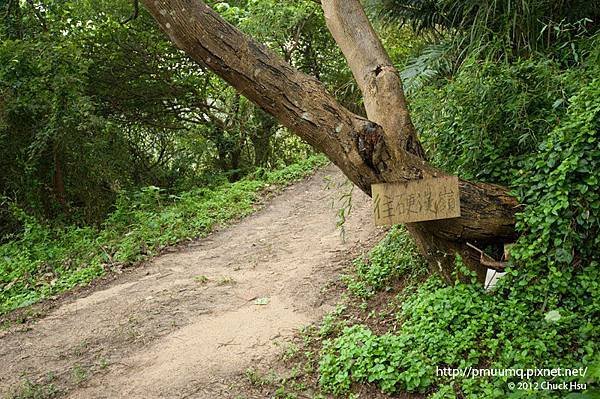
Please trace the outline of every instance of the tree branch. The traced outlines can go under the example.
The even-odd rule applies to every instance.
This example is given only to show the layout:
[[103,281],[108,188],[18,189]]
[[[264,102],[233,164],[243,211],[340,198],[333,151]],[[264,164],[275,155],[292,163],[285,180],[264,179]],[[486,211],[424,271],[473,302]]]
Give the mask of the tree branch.
[[322,5],[327,25],[335,40],[345,56],[362,93],[368,118],[383,127],[385,137],[394,158],[405,163],[406,151],[421,158],[425,158],[424,154],[413,125],[411,121],[400,78],[390,58],[372,27],[362,6],[358,0],[322,0]]
[[[142,0],[146,7],[175,44],[198,62],[215,72],[245,96],[279,120],[282,124],[324,153],[363,191],[370,194],[371,184],[419,179],[425,176],[440,176],[446,174],[432,167],[419,157],[419,151],[408,152],[419,143],[406,146],[415,135],[407,115],[393,122],[387,130],[378,124],[354,114],[339,104],[316,79],[293,68],[265,46],[254,41],[223,19],[200,0]],[[455,242],[474,241],[510,241],[515,238],[514,215],[517,202],[504,188],[494,185],[461,181],[461,218],[421,223],[415,226],[432,234]],[[376,94],[399,87],[399,79],[389,67],[391,63],[379,54],[367,56],[372,50],[365,46],[373,40],[364,37],[364,43],[356,54],[356,58],[367,57],[365,61],[352,67],[361,85]],[[377,118],[383,113],[403,112],[402,109],[386,108],[388,104],[401,104],[402,98],[385,95],[385,101],[374,99],[370,108]],[[363,38],[360,26],[345,33],[349,37]],[[341,13],[328,10],[329,18],[340,20]],[[354,16],[360,15],[360,10],[350,8]],[[336,5],[344,8],[344,1],[340,0]],[[382,69],[378,74],[376,65],[382,65]]]

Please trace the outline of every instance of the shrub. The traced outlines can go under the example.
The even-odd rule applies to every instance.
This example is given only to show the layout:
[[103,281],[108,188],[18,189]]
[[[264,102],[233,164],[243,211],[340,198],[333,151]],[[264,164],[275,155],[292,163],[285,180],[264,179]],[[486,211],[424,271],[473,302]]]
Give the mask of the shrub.
[[424,260],[419,254],[412,240],[403,226],[394,226],[382,241],[371,250],[368,255],[360,257],[353,262],[354,274],[343,276],[343,280],[347,285],[350,292],[361,298],[368,298],[381,289],[389,289],[401,277],[409,275],[413,277],[423,276],[428,270]]

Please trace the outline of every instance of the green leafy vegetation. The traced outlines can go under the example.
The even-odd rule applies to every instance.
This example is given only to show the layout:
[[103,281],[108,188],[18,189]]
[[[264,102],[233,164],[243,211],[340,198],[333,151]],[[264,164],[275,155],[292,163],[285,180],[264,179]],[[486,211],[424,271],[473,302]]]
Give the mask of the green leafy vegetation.
[[[120,23],[131,15],[130,3],[110,1],[49,1],[0,2],[0,169],[0,194],[9,200],[0,200],[0,241],[13,234],[19,234],[23,226],[8,208],[12,202],[37,218],[54,224],[101,225],[113,209],[120,193],[154,185],[175,195],[225,179],[233,183],[261,168],[272,172],[314,154],[309,147],[212,73],[200,67],[172,45],[145,11],[128,24]],[[279,18],[280,33],[270,43],[275,48],[291,38],[299,41],[314,33],[309,27],[322,22],[314,16],[314,5],[281,9],[272,18]],[[258,18],[267,7],[259,1],[228,8],[228,18],[241,21],[247,31],[260,36],[268,24]],[[287,57],[294,64],[317,65],[306,58],[312,47],[332,49],[331,41],[309,40]],[[317,19],[299,33],[297,29]],[[337,83],[333,77],[329,80],[333,88]]]
[[[423,52],[427,56],[405,63],[409,90],[414,119],[434,163],[462,177],[512,186],[523,207],[516,224],[521,236],[510,250],[510,267],[495,287],[487,292],[481,285],[457,280],[449,285],[432,275],[424,283],[404,289],[403,279],[418,271],[419,261],[407,235],[395,227],[367,258],[356,259],[351,275],[343,277],[349,292],[363,313],[347,312],[324,319],[327,325],[339,326],[327,329],[319,361],[319,382],[324,391],[345,397],[357,389],[357,384],[375,385],[383,393],[418,392],[433,398],[581,398],[599,395],[597,370],[600,366],[600,275],[599,254],[600,212],[598,172],[600,168],[600,95],[598,34],[567,34],[555,26],[553,34],[534,44],[544,52],[533,52],[533,36],[523,36],[524,42],[498,45],[499,36],[483,36],[473,28],[468,46],[458,38],[450,45],[442,40],[437,54]],[[393,23],[398,17],[415,22],[415,29],[427,30],[434,19],[409,13],[427,12],[438,17],[458,12],[465,2],[449,4],[439,2],[431,9],[402,7],[403,2],[381,1],[378,6],[387,8],[386,23]],[[521,378],[512,376],[489,376],[443,375],[442,369],[552,369],[557,367],[587,370],[586,376]],[[379,309],[382,290],[395,293],[385,306],[393,309],[394,319],[383,327],[372,319]],[[587,384],[583,393],[580,389],[540,389],[541,383],[550,381],[557,385],[561,382]],[[476,24],[486,6],[473,6],[474,13],[461,15],[458,36],[465,20]],[[488,18],[506,18],[497,8]],[[494,48],[492,53],[481,48],[483,41]],[[533,383],[519,390],[518,381]],[[507,55],[501,62],[489,55]],[[457,49],[469,55],[455,58]],[[460,258],[456,266],[465,273]],[[535,12],[546,13],[545,9],[534,7]],[[527,51],[528,57],[514,57]]]
[[427,270],[424,260],[419,255],[405,229],[399,226],[394,226],[384,240],[374,247],[367,256],[360,257],[353,262],[354,268],[354,273],[342,277],[349,291],[353,294],[364,299],[371,297],[374,293],[383,289],[391,290],[400,279],[409,276],[414,279],[425,275]]
[[17,388],[18,391],[13,394],[10,398],[17,399],[47,399],[56,397],[61,393],[55,386],[52,382],[54,378],[52,375],[49,375],[44,382],[40,383],[33,383],[28,379],[24,377],[21,383],[21,386]]
[[[343,330],[339,337],[325,343],[320,363],[321,383],[325,389],[338,394],[346,392],[353,382],[377,383],[385,393],[401,390],[426,392],[435,387],[437,397],[521,397],[508,388],[509,377],[482,378],[476,379],[439,377],[435,371],[439,368],[486,368],[505,369],[598,367],[600,335],[599,321],[600,271],[598,264],[598,218],[600,206],[597,188],[590,192],[590,186],[597,187],[596,172],[600,159],[597,133],[600,128],[600,85],[596,78],[572,100],[565,119],[548,137],[539,154],[529,160],[528,173],[521,178],[522,202],[530,204],[520,216],[519,228],[526,233],[512,250],[513,266],[494,291],[487,293],[478,285],[458,282],[453,286],[446,286],[434,276],[403,302],[397,314],[401,327],[398,332],[378,336],[365,326],[358,324]],[[395,228],[374,251],[398,266],[398,248],[410,255],[411,249]],[[558,391],[523,391],[521,396],[542,397],[557,397]],[[365,279],[364,264],[358,261],[356,272],[358,278]],[[381,271],[376,261],[366,279]],[[389,273],[376,277],[374,281],[384,281],[398,269]],[[349,285],[350,290],[359,295],[363,293]],[[566,380],[582,382],[580,376]]]
[[[276,397],[291,398],[310,389],[310,381],[319,381],[321,392],[309,391],[314,398],[330,394],[350,397],[363,388],[389,393],[416,392],[435,398],[586,398],[598,394],[600,363],[600,7],[593,1],[368,0],[364,2],[404,81],[412,118],[431,163],[462,178],[510,186],[519,203],[517,243],[493,242],[497,248],[511,243],[507,272],[491,291],[462,278],[448,284],[430,273],[404,227],[393,227],[383,241],[356,261],[342,279],[347,292],[339,306],[284,354],[287,362],[299,361],[288,377],[264,377],[250,369],[246,377],[253,385],[274,387]],[[160,253],[164,248],[206,235],[216,227],[253,212],[263,190],[301,179],[326,161],[274,119],[170,44],[144,9],[136,20],[121,23],[132,14],[128,1],[0,1],[0,215],[0,314],[35,303]],[[365,115],[360,93],[337,46],[329,35],[317,1],[233,0],[207,2],[229,21],[270,47],[295,67],[318,78],[351,111]],[[586,383],[587,391],[515,389],[518,377],[445,375],[439,369],[555,369],[587,369],[586,376],[558,377],[551,381]],[[22,397],[51,397],[56,390],[51,381],[39,385],[24,379]],[[341,198],[340,227],[351,210],[351,190]],[[80,384],[88,377],[85,369],[73,368],[73,379]],[[224,286],[235,285],[235,279],[226,276],[215,282]],[[463,277],[469,274],[459,257],[456,266]],[[266,306],[270,298],[256,298],[255,305]],[[207,276],[196,276],[198,285],[208,284]],[[528,382],[549,381],[536,376]]]
[[[562,268],[563,276],[558,270],[540,275],[539,269],[512,270],[493,292],[486,293],[479,285],[458,282],[452,286],[447,286],[436,277],[432,277],[413,294],[402,300],[396,316],[401,326],[398,332],[377,335],[364,325],[358,324],[345,328],[337,338],[325,341],[320,362],[320,381],[325,390],[338,394],[346,393],[354,382],[375,383],[386,393],[401,391],[437,392],[432,397],[447,397],[500,398],[515,395],[507,383],[519,381],[509,377],[453,378],[438,375],[438,369],[450,368],[467,370],[469,368],[522,369],[597,367],[600,360],[598,356],[599,328],[594,324],[598,314],[599,277],[597,264],[592,263],[579,273],[569,273]],[[550,278],[564,288],[558,292],[540,291],[541,286],[531,281],[540,278]],[[534,397],[558,397],[560,392],[532,391],[522,393]],[[569,381],[582,382],[581,377],[572,377]],[[585,381],[595,381],[590,373]],[[556,318],[547,317],[553,311]]]
[[[570,98],[595,76],[596,68],[586,67],[573,70],[563,70],[558,63],[543,58],[535,60],[521,60],[508,64],[499,64],[493,61],[468,60],[452,80],[427,86],[415,95],[411,105],[414,111],[415,123],[420,127],[424,144],[432,154],[434,163],[447,170],[469,179],[512,185],[520,170],[526,167],[524,163],[539,147],[561,119],[566,115]],[[435,102],[436,98],[445,98],[444,102]]]
[[[199,188],[176,195],[168,195],[159,188],[151,186],[132,193],[122,193],[118,198],[114,209],[100,228],[71,226],[63,227],[54,227],[43,224],[14,205],[12,210],[25,227],[20,237],[0,246],[0,313],[28,305],[76,286],[87,283],[109,270],[126,266],[156,254],[165,247],[206,235],[216,226],[251,213],[260,197],[260,190],[270,186],[281,186],[306,176],[327,162],[323,156],[315,156],[282,169],[271,172],[262,172],[233,183],[226,183],[210,188]],[[234,280],[226,279],[221,284],[234,284]]]
[[397,25],[398,23],[410,25],[415,32],[446,42],[481,56],[492,56],[498,59],[509,59],[515,57],[524,57],[550,49],[560,49],[574,56],[579,39],[587,32],[597,30],[600,25],[600,9],[596,4],[583,0],[575,0],[568,5],[550,0],[533,0],[517,2],[508,0],[488,1],[464,0],[460,1],[442,0],[429,1],[401,0],[367,0],[368,6],[381,22],[388,24]]

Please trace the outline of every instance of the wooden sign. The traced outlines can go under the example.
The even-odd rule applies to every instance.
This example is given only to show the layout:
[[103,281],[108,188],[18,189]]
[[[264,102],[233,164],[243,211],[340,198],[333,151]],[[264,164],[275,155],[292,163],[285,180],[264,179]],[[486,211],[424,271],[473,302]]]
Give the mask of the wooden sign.
[[450,177],[432,178],[412,181],[404,183],[385,183],[372,185],[372,193],[374,209],[375,223],[378,226],[424,221],[444,219],[460,217],[460,203],[458,177]]

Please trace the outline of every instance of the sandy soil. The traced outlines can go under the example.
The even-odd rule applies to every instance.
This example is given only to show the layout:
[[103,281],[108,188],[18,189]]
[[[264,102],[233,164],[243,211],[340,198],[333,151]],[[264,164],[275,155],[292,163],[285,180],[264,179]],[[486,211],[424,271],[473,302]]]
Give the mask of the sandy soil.
[[12,397],[36,390],[41,394],[56,391],[59,398],[224,398],[235,397],[231,390],[232,383],[251,367],[268,365],[282,349],[280,344],[304,326],[319,319],[338,299],[326,297],[324,288],[336,279],[342,266],[359,252],[368,249],[381,233],[373,226],[367,197],[356,189],[353,195],[353,211],[346,225],[346,242],[342,242],[335,225],[337,207],[331,206],[349,187],[337,187],[346,180],[335,167],[330,166],[309,179],[286,189],[255,214],[180,251],[160,256],[111,282],[99,285],[94,291],[66,298],[43,318],[24,326],[14,327],[0,335],[0,397]]

